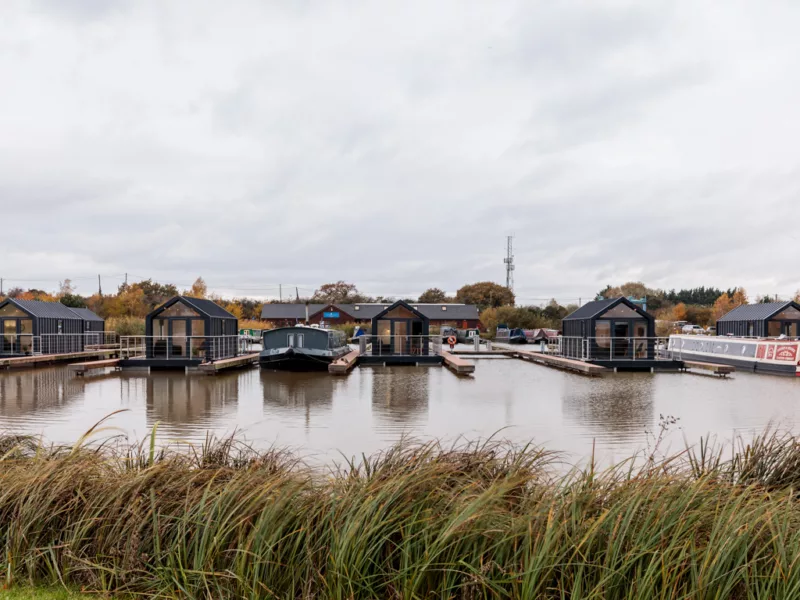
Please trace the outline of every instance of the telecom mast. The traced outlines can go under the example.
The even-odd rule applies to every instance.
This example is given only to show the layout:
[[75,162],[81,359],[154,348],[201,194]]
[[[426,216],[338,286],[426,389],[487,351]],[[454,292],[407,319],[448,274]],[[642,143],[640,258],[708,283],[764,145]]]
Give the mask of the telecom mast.
[[509,235],[507,238],[507,256],[504,260],[506,267],[506,287],[511,291],[513,291],[514,280],[513,279],[513,273],[515,268],[514,264],[513,247],[513,236]]

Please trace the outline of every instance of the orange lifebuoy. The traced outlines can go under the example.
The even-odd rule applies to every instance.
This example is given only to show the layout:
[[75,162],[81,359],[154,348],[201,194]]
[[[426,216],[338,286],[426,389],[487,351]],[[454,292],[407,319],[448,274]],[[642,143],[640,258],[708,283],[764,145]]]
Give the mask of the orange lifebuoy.
[[453,346],[455,345],[457,341],[455,336],[449,336],[447,341],[449,345]]

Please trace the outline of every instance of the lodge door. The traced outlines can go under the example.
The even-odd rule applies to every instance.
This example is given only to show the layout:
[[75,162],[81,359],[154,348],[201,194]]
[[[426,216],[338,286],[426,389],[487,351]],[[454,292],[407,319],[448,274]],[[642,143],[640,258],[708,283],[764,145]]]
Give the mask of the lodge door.
[[627,357],[631,346],[629,338],[631,337],[630,330],[630,323],[626,321],[620,322],[615,321],[613,324],[613,336],[612,340],[613,348],[613,357],[618,358]]

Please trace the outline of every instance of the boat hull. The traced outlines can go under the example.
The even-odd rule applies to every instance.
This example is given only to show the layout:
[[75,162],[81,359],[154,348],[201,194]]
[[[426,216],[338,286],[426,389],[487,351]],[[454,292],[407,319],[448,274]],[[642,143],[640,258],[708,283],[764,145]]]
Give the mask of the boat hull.
[[738,370],[764,374],[795,376],[800,376],[800,342],[771,339],[754,339],[713,336],[704,337],[703,336],[671,336],[668,349],[673,359],[734,366]]
[[339,353],[324,354],[310,353],[295,350],[297,349],[278,353],[262,353],[259,358],[259,364],[262,368],[274,370],[307,372],[310,371],[326,371],[331,363],[342,356],[346,355],[346,350]]

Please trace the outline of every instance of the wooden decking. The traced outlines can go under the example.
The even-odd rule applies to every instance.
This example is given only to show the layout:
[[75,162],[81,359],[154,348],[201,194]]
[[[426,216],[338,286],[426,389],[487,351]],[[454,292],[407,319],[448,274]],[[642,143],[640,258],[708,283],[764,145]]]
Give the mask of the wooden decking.
[[723,377],[735,372],[736,368],[731,365],[724,365],[712,363],[689,361],[682,361],[682,370],[698,370],[709,371],[713,374]]
[[345,375],[349,373],[351,369],[355,366],[361,353],[360,349],[352,350],[352,351],[328,365],[328,372],[335,375]]
[[251,353],[207,363],[202,363],[197,367],[199,371],[209,375],[215,375],[224,370],[246,367],[257,363],[259,359],[259,353]]
[[119,348],[113,348],[61,354],[46,354],[18,357],[0,358],[0,368],[26,368],[62,362],[71,362],[94,358],[99,359],[105,359],[111,357],[118,356],[119,352]]
[[459,375],[465,375],[474,373],[475,369],[475,365],[458,356],[455,356],[449,352],[443,350],[440,353],[443,359],[444,365],[454,372]]
[[518,350],[516,353],[517,358],[540,364],[591,376],[601,376],[611,372],[608,368],[583,361],[570,359],[537,352]]
[[114,358],[112,359],[99,360],[86,362],[74,363],[68,365],[68,370],[78,376],[82,376],[87,372],[93,370],[115,367],[119,366],[120,358]]

